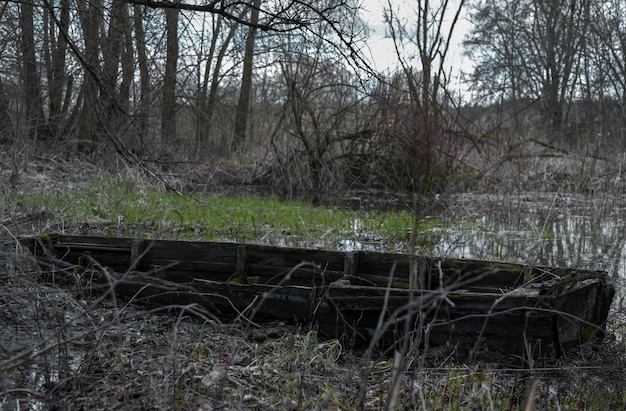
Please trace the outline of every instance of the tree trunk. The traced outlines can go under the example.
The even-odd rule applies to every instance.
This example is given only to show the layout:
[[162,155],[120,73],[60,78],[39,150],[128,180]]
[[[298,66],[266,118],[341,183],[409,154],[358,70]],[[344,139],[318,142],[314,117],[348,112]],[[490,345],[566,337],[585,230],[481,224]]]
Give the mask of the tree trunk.
[[176,118],[176,81],[177,83],[176,73],[178,54],[178,39],[177,28],[179,13],[178,9],[173,8],[165,9],[167,38],[165,75],[163,83],[162,111],[161,124],[161,144],[164,145],[169,141],[173,141],[177,139]]
[[254,50],[256,29],[254,26],[258,23],[259,17],[259,9],[261,5],[261,0],[254,0],[251,13],[251,18],[245,45],[245,51],[243,63],[242,79],[239,99],[236,112],[236,116],[234,126],[233,139],[231,149],[234,151],[240,148],[245,141],[249,116],[250,104],[252,89],[252,77]]
[[132,25],[130,19],[130,13],[128,4],[123,4],[120,11],[121,27],[123,34],[123,45],[121,53],[121,60],[122,80],[119,87],[118,94],[118,101],[121,107],[124,111],[128,112],[130,105],[130,92],[135,74],[134,59],[134,48],[132,34]]
[[[206,135],[210,135],[213,128],[214,112],[217,100],[220,80],[220,69],[229,45],[233,38],[239,26],[239,23],[233,22],[226,39],[224,41],[217,56],[211,79],[211,84],[206,105],[206,117],[208,120],[207,128],[205,131]],[[245,15],[245,11],[241,15],[242,19]]]
[[[208,115],[207,110],[207,99],[208,85],[218,40],[222,25],[223,17],[220,15],[214,17],[212,35],[210,47],[206,58],[204,75],[202,81],[202,85],[200,88],[198,98],[198,111],[196,125],[196,147],[195,152],[198,153],[204,144],[209,134],[208,129],[211,119]],[[219,71],[219,66],[216,66],[214,70]]]
[[109,15],[109,19],[108,32],[106,36],[106,42],[103,42],[102,52],[103,58],[102,84],[109,98],[115,100],[117,99],[117,83],[119,72],[121,50],[123,43],[122,22],[122,9],[126,5],[120,0],[112,0],[111,9]]
[[13,126],[10,113],[9,112],[5,90],[3,83],[0,78],[0,144],[9,143],[13,141]]
[[79,1],[77,3],[82,26],[85,50],[84,55],[85,62],[89,65],[90,69],[84,67],[84,79],[81,92],[82,102],[82,108],[79,120],[78,133],[78,149],[82,151],[92,151],[97,141],[100,130],[99,121],[96,111],[99,97],[99,87],[93,73],[97,76],[100,74],[99,43],[99,20],[102,16],[101,11],[101,6],[99,0],[93,0],[87,3]]
[[558,21],[559,8],[555,0],[541,4],[543,18],[545,19],[544,28],[543,42],[545,49],[545,58],[543,94],[544,115],[547,123],[548,129],[555,133],[560,131],[563,114],[559,94],[561,77],[560,68],[557,62],[557,54],[560,48],[556,25]]
[[29,138],[36,138],[40,123],[43,118],[43,114],[39,74],[37,68],[34,35],[34,26],[33,19],[34,15],[33,4],[29,2],[23,2],[20,6],[20,18],[22,57],[22,65],[23,71],[22,76],[24,92],[24,118],[22,123],[24,128],[24,135]]
[[[198,124],[199,130],[198,139],[199,149],[205,144],[212,132],[214,117],[214,111],[218,95],[220,79],[220,72],[222,64],[229,46],[236,33],[239,26],[239,22],[232,22],[228,34],[222,43],[215,59],[211,76],[210,87],[208,85],[209,70],[211,69],[208,63],[213,60],[215,42],[212,41],[211,48],[207,62],[205,82],[203,83],[201,111],[201,120]],[[213,34],[215,41],[219,36],[219,32],[221,28],[223,20],[223,16],[219,16]],[[249,7],[245,7],[239,16],[240,20],[244,18],[248,11]],[[208,96],[206,95],[208,87]]]
[[135,40],[137,51],[137,58],[139,67],[140,83],[140,89],[139,112],[138,120],[139,124],[139,149],[143,151],[144,145],[144,141],[147,132],[149,120],[150,88],[150,77],[148,67],[145,39],[145,34],[143,26],[143,8],[139,5],[133,5],[133,17],[135,36]]
[[[113,0],[109,17],[109,24],[108,31],[102,52],[104,61],[102,83],[107,103],[104,107],[105,126],[115,132],[122,129],[126,118],[122,113],[128,106],[128,100],[130,92],[130,84],[134,73],[132,51],[132,40],[130,36],[130,27],[128,5],[124,0]],[[120,74],[120,67],[123,72]]]
[[[67,83],[66,66],[67,43],[62,32],[68,32],[70,19],[69,0],[61,0],[60,5],[60,16],[58,20],[60,24],[57,28],[57,38],[54,42],[54,30],[50,28],[50,49],[51,49],[48,75],[49,107],[48,126],[53,137],[60,138],[64,130],[67,113],[64,109],[63,102],[64,101],[64,89]],[[52,13],[53,11],[48,9],[46,13]],[[65,93],[71,93],[71,90],[67,89]]]

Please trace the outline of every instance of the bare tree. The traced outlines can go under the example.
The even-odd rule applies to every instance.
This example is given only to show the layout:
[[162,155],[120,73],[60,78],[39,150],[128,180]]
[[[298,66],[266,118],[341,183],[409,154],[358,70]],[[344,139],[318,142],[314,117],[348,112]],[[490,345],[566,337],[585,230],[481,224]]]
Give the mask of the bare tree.
[[140,90],[138,106],[139,106],[139,111],[137,118],[139,125],[138,130],[140,147],[143,148],[149,121],[150,93],[150,75],[148,65],[146,46],[146,37],[143,24],[143,11],[142,7],[138,5],[133,5],[133,25],[137,55],[137,63],[139,67],[139,72]]
[[[204,72],[199,82],[202,84],[198,87],[196,124],[195,152],[197,156],[208,136],[210,134],[208,128],[212,119],[212,114],[209,110],[208,97],[209,80],[211,77],[211,69],[215,73],[219,73],[219,67],[213,68],[215,58],[218,45],[219,36],[222,29],[223,20],[223,16],[212,16],[211,20],[212,24],[210,45],[206,56],[199,56],[199,59],[205,58],[204,64],[205,64]],[[202,37],[205,37],[205,27],[207,19],[203,17],[202,24]],[[216,74],[216,78],[220,76]],[[226,48],[222,47],[223,51]]]
[[465,44],[476,63],[476,69],[473,74],[473,81],[478,90],[483,90],[498,99],[523,99],[540,102],[541,113],[548,131],[552,133],[560,130],[566,117],[566,103],[574,95],[580,74],[581,62],[581,53],[590,29],[590,0],[525,0],[510,2],[498,0],[478,3],[473,12],[473,29]]
[[5,143],[11,142],[13,139],[13,126],[10,113],[9,108],[7,103],[8,101],[5,88],[1,80],[0,81],[0,142]]
[[124,40],[122,28],[124,24],[122,21],[123,17],[123,12],[127,5],[120,0],[112,0],[109,15],[108,29],[105,40],[102,43],[102,57],[103,61],[102,78],[102,83],[104,87],[110,94],[112,98],[117,99],[117,87],[122,48],[124,45]]
[[78,2],[78,10],[83,34],[84,50],[82,54],[85,64],[83,68],[83,81],[80,93],[82,104],[81,113],[79,121],[78,132],[79,149],[90,151],[94,149],[95,144],[97,143],[100,130],[98,116],[98,108],[100,92],[100,80],[99,76],[101,71],[100,46],[100,21],[102,14],[101,0],[96,0],[88,2]]
[[[224,62],[240,26],[239,20],[243,20],[250,10],[250,6],[246,6],[241,9],[237,21],[230,21],[219,15],[212,15],[213,24],[209,49],[206,56],[204,73],[198,93],[197,102],[198,111],[196,122],[196,153],[205,148],[207,143],[218,127],[226,127],[222,124],[218,125],[215,111],[219,97],[220,87],[224,74]],[[213,139],[213,143],[217,143],[217,139]],[[218,143],[221,147],[223,144]]]
[[[389,0],[385,12],[385,19],[394,44],[398,61],[406,77],[410,95],[421,111],[424,119],[429,119],[432,113],[436,116],[441,97],[447,97],[445,94],[448,80],[446,76],[446,60],[453,34],[466,1],[464,0],[451,4],[446,0],[438,2],[422,1],[417,2],[414,17],[400,17]],[[409,47],[417,49],[418,61],[417,65],[406,55]],[[413,70],[417,66],[421,73],[419,84],[415,84],[415,74]]]
[[250,106],[250,102],[252,91],[252,86],[253,64],[255,49],[255,39],[259,17],[259,13],[261,5],[261,0],[255,0],[251,7],[250,25],[249,25],[245,43],[240,93],[237,108],[233,134],[232,151],[238,150],[245,140],[247,131]]
[[[61,0],[59,6],[60,12],[58,17],[51,15],[53,11],[46,7],[44,13],[46,25],[48,29],[44,31],[44,56],[46,64],[46,68],[48,89],[48,125],[51,135],[55,138],[59,138],[65,130],[68,111],[69,107],[64,104],[65,99],[63,95],[72,93],[71,88],[67,86],[72,84],[66,73],[66,67],[67,43],[62,32],[69,30],[70,16],[70,7],[69,0]],[[59,25],[57,28],[53,18],[58,18]]]
[[[354,181],[348,181],[351,176],[351,157],[348,152],[356,142],[371,134],[362,116],[364,93],[359,93],[360,84],[354,73],[347,69],[343,56],[335,52],[334,48],[328,41],[332,36],[332,29],[321,23],[307,32],[283,34],[279,40],[272,57],[279,62],[281,107],[276,114],[277,122],[274,129],[271,142],[276,169],[275,184],[284,195],[310,195],[313,202],[319,201],[326,192],[325,187],[339,188],[348,186]],[[337,9],[333,19],[348,19],[348,10]]]
[[601,124],[587,124],[595,130],[595,135],[599,131],[604,135],[610,134],[622,140],[623,131],[626,127],[626,106],[624,102],[626,98],[626,4],[618,0],[609,0],[598,4],[594,4],[592,8],[592,34],[587,38],[585,54],[590,60],[585,67],[586,91],[585,95],[588,102],[588,119],[599,119]]
[[[221,71],[226,54],[233,39],[239,27],[240,23],[238,22],[232,22],[227,35],[220,47],[213,69],[210,80],[210,86],[206,103],[206,117],[209,121],[209,123],[204,131],[210,134],[214,127],[213,121],[215,116],[214,112],[218,101],[218,95],[221,77]],[[247,13],[247,10],[243,10],[241,14]]]
[[178,51],[179,47],[178,40],[178,24],[179,10],[176,8],[165,8],[167,38],[166,53],[165,71],[164,75],[161,117],[161,144],[165,144],[169,141],[174,141],[177,137],[177,126],[176,121],[177,107],[176,92]]
[[[14,141],[14,121],[12,118],[12,112],[10,108],[12,100],[8,94],[8,87],[13,86],[6,81],[6,76],[4,73],[0,75],[0,142],[7,143]],[[14,23],[15,19],[7,1],[0,5],[0,35],[5,41],[0,47],[0,53],[3,57],[4,63],[1,68],[8,71],[11,66],[7,66],[6,61],[8,60],[9,50],[16,49],[17,40],[15,37],[11,38],[10,33],[17,31]],[[12,70],[13,71],[20,72],[19,68],[18,70]]]
[[22,54],[22,64],[24,99],[24,127],[23,131],[26,137],[30,138],[36,137],[44,117],[43,113],[40,80],[35,49],[34,22],[34,8],[32,3],[23,1],[20,5],[21,50]]
[[135,57],[134,59],[135,50],[132,33],[132,23],[130,13],[130,7],[126,4],[120,5],[120,29],[122,33],[123,39],[121,54],[121,64],[122,77],[117,94],[117,100],[122,110],[128,112],[130,108],[130,100],[131,90],[135,75]]
[[[233,137],[233,147],[247,140],[255,105],[253,89],[255,78],[269,78],[267,73],[256,73],[254,62],[259,57],[257,38],[270,38],[269,48],[279,44],[284,34],[305,33],[314,39],[318,34],[317,27],[325,25],[328,34],[318,39],[338,55],[349,58],[344,63],[357,65],[358,56],[353,29],[348,18],[336,18],[338,10],[355,15],[354,0],[279,1],[248,0],[241,2],[211,2],[131,0],[41,0],[41,2],[1,2],[0,9],[3,15],[6,9],[18,17],[19,29],[9,36],[17,47],[8,47],[12,60],[3,59],[6,68],[11,60],[20,66],[14,78],[2,76],[2,128],[8,128],[17,110],[28,120],[17,122],[34,137],[45,131],[58,138],[73,138],[79,149],[93,151],[100,142],[126,134],[126,141],[137,138],[142,146],[146,143],[151,116],[155,114],[156,138],[164,143],[173,141],[181,131],[177,127],[184,127],[185,135],[195,132],[200,143],[217,128],[227,140]],[[199,13],[209,14],[215,24],[205,56],[200,56],[196,67],[192,68],[186,52],[192,48],[195,40],[191,34]],[[195,88],[190,87],[189,76],[193,72],[198,73]],[[198,119],[181,115],[198,112]],[[19,102],[17,84],[24,90]],[[229,100],[227,104],[217,104],[220,98]],[[264,67],[271,67],[275,62],[266,61]],[[216,118],[223,123],[218,126],[213,123]]]
[[103,115],[110,130],[119,130],[124,118],[121,111],[128,111],[131,84],[134,78],[134,48],[131,33],[131,25],[129,11],[129,5],[122,0],[112,0],[108,16],[108,31],[101,35],[101,45],[103,63],[101,76],[102,84],[101,94],[111,103],[104,105]]
[[[389,0],[385,9],[385,22],[394,45],[403,80],[393,79],[391,92],[378,96],[381,109],[380,124],[381,134],[390,139],[389,145],[398,147],[402,166],[407,172],[408,188],[417,193],[423,194],[428,191],[436,191],[442,189],[456,156],[459,143],[444,113],[453,106],[450,94],[447,90],[449,79],[447,57],[455,29],[466,1],[451,2],[446,0],[432,2],[427,0],[415,2],[414,14],[400,14]],[[399,94],[392,89],[397,86],[402,87]]]
[[542,98],[542,107],[552,130],[557,131],[561,128],[564,118],[564,107],[566,98],[571,98],[577,80],[579,75],[580,57],[579,53],[589,30],[590,21],[589,14],[589,1],[555,0],[548,1],[535,1],[536,12],[536,29],[539,35],[540,55],[543,59]]

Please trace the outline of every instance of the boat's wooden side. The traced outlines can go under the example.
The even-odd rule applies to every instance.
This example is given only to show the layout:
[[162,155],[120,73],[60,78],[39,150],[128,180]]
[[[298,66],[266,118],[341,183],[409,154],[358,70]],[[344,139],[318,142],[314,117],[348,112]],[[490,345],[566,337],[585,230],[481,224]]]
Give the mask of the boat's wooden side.
[[123,272],[131,268],[141,271],[166,267],[169,278],[174,281],[186,282],[191,278],[200,278],[217,281],[226,281],[236,272],[243,270],[250,276],[260,276],[264,282],[280,282],[285,274],[302,261],[312,262],[320,267],[314,272],[310,267],[290,273],[290,283],[303,285],[320,284],[351,276],[355,285],[388,286],[389,276],[393,275],[392,285],[398,288],[408,288],[412,263],[419,277],[418,284],[429,290],[460,282],[466,287],[497,289],[517,288],[532,278],[541,278],[540,269],[517,264],[500,263],[466,259],[436,259],[423,257],[412,260],[408,255],[377,252],[347,252],[290,248],[248,244],[201,242],[59,235],[51,235],[44,238],[31,237],[24,240],[31,250],[43,252],[42,246],[48,241],[57,255],[63,255],[64,260],[75,263],[89,255],[102,265],[118,272]]
[[[116,294],[163,304],[186,304],[193,302],[203,305],[218,317],[227,320],[244,317],[253,321],[280,320],[313,324],[330,336],[365,342],[374,339],[393,344],[405,328],[405,321],[411,321],[412,336],[426,345],[448,346],[468,355],[487,351],[517,355],[554,356],[589,339],[602,336],[614,290],[604,273],[586,270],[540,267],[462,259],[413,258],[403,254],[312,250],[245,244],[51,235],[25,238],[23,242],[41,264],[73,264],[100,272],[105,269],[117,274]],[[107,287],[107,276],[91,273],[92,287]],[[381,330],[381,312],[384,326]]]

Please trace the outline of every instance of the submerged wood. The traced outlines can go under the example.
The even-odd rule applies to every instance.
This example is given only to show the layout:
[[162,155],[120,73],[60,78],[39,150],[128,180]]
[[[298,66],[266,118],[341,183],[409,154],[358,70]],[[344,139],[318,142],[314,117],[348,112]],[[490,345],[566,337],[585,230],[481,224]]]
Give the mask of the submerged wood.
[[[258,323],[277,320],[315,327],[323,334],[356,344],[375,343],[384,348],[391,347],[403,338],[410,338],[424,348],[439,347],[453,352],[460,358],[495,358],[506,355],[521,359],[560,356],[569,349],[604,336],[605,324],[615,290],[607,274],[601,271],[533,266],[465,259],[419,257],[414,272],[418,272],[418,279],[410,279],[411,257],[406,254],[359,251],[347,252],[290,248],[248,244],[58,235],[54,234],[22,239],[39,264],[48,268],[45,272],[47,281],[78,283],[91,291],[114,286],[115,294],[139,301],[160,304],[200,304],[221,321],[246,320]],[[406,320],[410,322],[409,335],[404,334]]]

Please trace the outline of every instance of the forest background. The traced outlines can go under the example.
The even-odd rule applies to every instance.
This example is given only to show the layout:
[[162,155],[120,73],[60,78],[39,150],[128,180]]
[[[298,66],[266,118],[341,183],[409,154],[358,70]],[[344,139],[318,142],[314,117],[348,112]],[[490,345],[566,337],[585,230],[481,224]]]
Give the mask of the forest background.
[[[317,201],[327,190],[389,190],[430,195],[467,188],[495,187],[507,163],[526,181],[556,180],[560,188],[584,191],[621,187],[626,143],[626,5],[618,0],[425,1],[383,3],[382,14],[363,19],[365,5],[356,0],[326,0],[303,2],[296,0],[205,1],[113,0],[0,1],[0,143],[13,152],[12,184],[19,182],[20,169],[27,169],[29,148],[56,147],[68,153],[102,158],[110,153],[159,171],[181,162],[236,165],[247,168],[246,179],[284,197],[305,197]],[[395,61],[372,62],[370,27],[374,22],[383,27]],[[463,50],[466,67],[452,66],[460,60],[450,57],[459,28],[465,31]],[[551,159],[540,168],[529,160],[538,158]],[[592,177],[601,166],[601,187]]]
[[[624,409],[625,254],[624,207],[626,152],[626,3],[622,0],[427,0],[400,1],[311,0],[0,0],[0,229],[0,280],[4,289],[0,296],[0,408],[113,409],[370,409],[495,409]],[[522,356],[528,369],[459,365],[443,351],[405,355],[406,368],[398,367],[394,358],[371,359],[294,326],[242,328],[197,315],[190,320],[188,308],[165,307],[181,314],[175,317],[112,299],[85,299],[80,283],[68,290],[40,282],[42,273],[19,247],[17,237],[42,231],[272,242],[302,246],[377,247],[532,264],[600,268],[608,272],[618,288],[604,345],[586,344],[566,358],[534,362],[532,346]],[[349,206],[360,210],[315,207],[283,198]],[[239,196],[251,192],[276,197],[262,202]],[[381,216],[363,205],[384,209]]]

